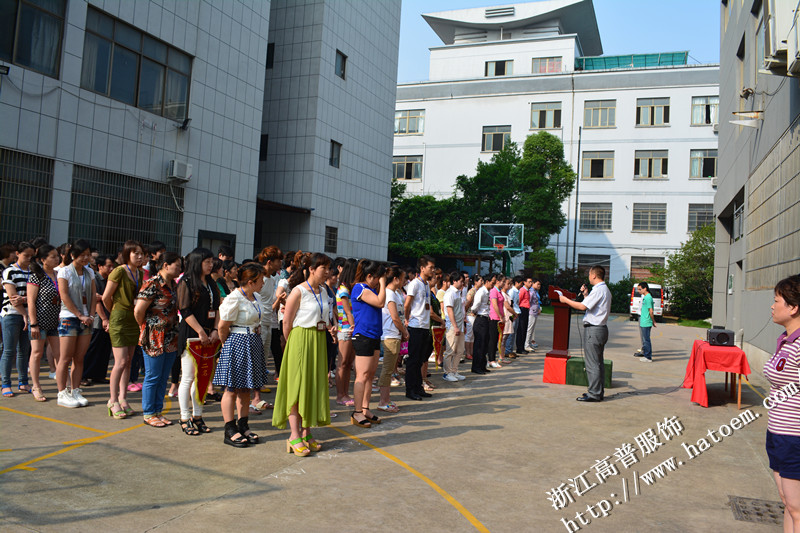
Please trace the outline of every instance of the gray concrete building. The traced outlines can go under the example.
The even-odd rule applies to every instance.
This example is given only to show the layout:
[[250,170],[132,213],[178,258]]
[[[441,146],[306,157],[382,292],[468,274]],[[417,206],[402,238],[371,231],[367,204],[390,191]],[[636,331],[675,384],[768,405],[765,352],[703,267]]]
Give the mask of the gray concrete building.
[[258,201],[255,246],[275,244],[285,250],[325,251],[330,254],[385,260],[387,253],[394,109],[400,22],[400,0],[373,2],[362,0],[275,0],[270,25],[258,183]]
[[796,2],[749,0],[742,2],[723,0],[721,4],[720,103],[719,174],[714,211],[716,218],[716,258],[714,268],[713,323],[735,331],[755,370],[775,351],[775,339],[783,329],[771,322],[770,310],[775,283],[790,275],[800,273],[800,142],[800,87],[794,77],[800,70],[797,51],[798,27],[795,12]]

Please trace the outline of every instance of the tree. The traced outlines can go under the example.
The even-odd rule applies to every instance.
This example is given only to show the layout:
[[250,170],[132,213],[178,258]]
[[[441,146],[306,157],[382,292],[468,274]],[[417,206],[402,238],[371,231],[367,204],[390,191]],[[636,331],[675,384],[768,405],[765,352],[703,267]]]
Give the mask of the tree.
[[460,253],[460,242],[452,237],[453,227],[457,213],[454,208],[452,199],[438,200],[429,194],[404,198],[396,204],[393,215],[390,220],[389,243],[389,250],[393,255],[405,257],[418,257],[424,254],[435,255]]
[[670,297],[671,307],[679,316],[687,318],[706,318],[711,315],[712,303],[715,228],[712,224],[695,230],[687,242],[682,243],[680,248],[668,257],[666,266],[655,265],[651,269],[654,281],[670,289]]

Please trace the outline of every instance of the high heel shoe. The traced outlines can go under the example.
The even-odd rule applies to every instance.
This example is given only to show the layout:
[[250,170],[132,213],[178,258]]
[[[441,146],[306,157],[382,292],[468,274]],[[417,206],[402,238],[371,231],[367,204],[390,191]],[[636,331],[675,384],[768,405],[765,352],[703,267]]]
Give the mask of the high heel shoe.
[[309,433],[304,437],[302,437],[302,441],[306,443],[306,445],[310,450],[312,452],[319,452],[322,448],[322,444],[316,441],[313,436]]
[[259,436],[250,430],[248,423],[248,417],[243,417],[238,419],[238,429],[239,433],[245,437],[250,444],[258,444]]
[[[293,440],[287,440],[287,453],[293,453],[297,456],[302,457],[308,456],[311,452],[308,447],[302,444],[303,440],[302,438],[298,438]],[[300,445],[299,448],[295,446]]]
[[123,408],[120,406],[119,402],[107,402],[108,415],[116,419],[123,419],[127,418],[127,415]]
[[378,417],[374,415],[374,414],[370,416],[367,416],[366,411],[369,408],[363,408],[362,412],[365,416],[366,420],[373,424],[379,424],[383,421]]
[[236,438],[233,437],[239,433],[236,421],[231,421],[225,423],[224,439],[224,443],[237,448],[243,448],[249,446],[248,440],[243,434]]
[[360,411],[355,411],[351,413],[351,423],[354,425],[364,428],[371,428],[372,424],[367,420],[359,421],[355,418],[355,414],[364,414]]

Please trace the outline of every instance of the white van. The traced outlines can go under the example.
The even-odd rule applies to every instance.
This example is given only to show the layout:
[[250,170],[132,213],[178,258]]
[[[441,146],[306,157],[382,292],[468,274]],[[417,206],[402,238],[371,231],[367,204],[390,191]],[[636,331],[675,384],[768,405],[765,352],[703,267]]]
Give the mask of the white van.
[[[656,284],[648,283],[649,290],[654,302],[654,313],[656,320],[660,322],[663,314],[663,308],[662,287]],[[636,284],[632,287],[630,303],[630,320],[634,321],[639,319],[642,295],[639,290],[638,284]]]

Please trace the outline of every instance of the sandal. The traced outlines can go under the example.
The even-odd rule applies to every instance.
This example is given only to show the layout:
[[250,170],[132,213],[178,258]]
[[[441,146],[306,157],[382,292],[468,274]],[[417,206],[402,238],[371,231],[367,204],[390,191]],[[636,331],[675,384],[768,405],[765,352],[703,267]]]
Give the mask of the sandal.
[[47,399],[44,395],[41,388],[39,387],[33,387],[31,390],[35,400],[38,402],[43,402],[47,401]]
[[224,439],[224,443],[237,448],[244,448],[249,446],[247,438],[238,432],[236,421],[231,421],[225,423]]
[[335,402],[339,405],[346,406],[353,406],[355,401],[351,398],[349,398],[345,400],[338,400]]
[[302,437],[302,441],[305,442],[307,447],[313,452],[319,452],[322,448],[322,444],[316,441],[310,433],[304,437]]
[[298,438],[293,440],[287,440],[287,453],[294,453],[295,456],[304,457],[310,455],[311,452],[309,448],[303,444],[303,438]]
[[110,402],[107,404],[108,412],[109,416],[118,419],[123,419],[127,418],[127,415],[123,409],[118,402]]
[[166,427],[166,426],[158,416],[153,416],[144,419],[144,423],[152,427],[161,428]]
[[243,417],[238,419],[237,426],[239,433],[245,437],[249,444],[257,444],[260,436],[250,430],[248,422],[248,417]]
[[13,397],[14,393],[11,387],[3,387],[2,390],[2,396],[8,398]]
[[121,408],[123,409],[126,416],[130,416],[135,413],[134,412],[134,411],[127,402],[123,405],[124,404],[120,403]]
[[373,424],[379,424],[383,421],[381,419],[373,414],[374,415],[367,416],[366,412],[369,408],[364,408],[364,412],[363,410],[362,412],[367,420]]
[[258,409],[255,405],[251,404],[250,403],[248,411],[250,415],[261,415],[262,411]]
[[378,405],[377,408],[383,411],[389,412],[391,413],[395,413],[399,412],[399,408],[397,406],[394,402],[390,402],[385,405]]
[[274,404],[262,400],[255,405],[256,409],[257,409],[261,411],[274,408]]
[[19,384],[18,390],[20,394],[27,393],[31,393],[31,388],[29,385],[25,384],[21,384],[20,386]]
[[173,422],[162,415],[158,415],[159,420],[166,426],[170,426],[173,425]]
[[212,431],[204,422],[202,417],[195,418],[191,418],[194,425],[200,433],[209,433]]
[[181,428],[185,434],[191,436],[195,436],[200,435],[200,432],[195,426],[192,419],[186,420],[180,420],[180,424]]
[[362,411],[355,411],[351,413],[351,423],[354,425],[365,428],[371,428],[372,424],[364,417],[364,420],[360,421],[355,418],[355,414],[360,414],[364,416]]

